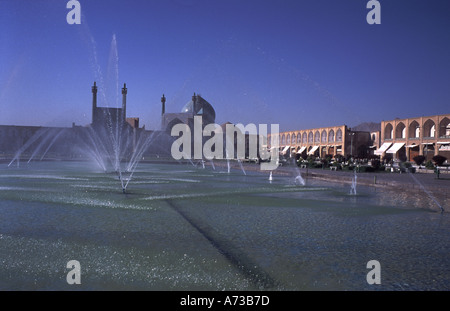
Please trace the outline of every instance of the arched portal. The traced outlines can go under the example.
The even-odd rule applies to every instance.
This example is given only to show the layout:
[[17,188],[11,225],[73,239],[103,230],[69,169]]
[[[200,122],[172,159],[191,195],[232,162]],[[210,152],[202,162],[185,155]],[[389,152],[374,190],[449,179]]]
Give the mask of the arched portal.
[[384,134],[384,139],[393,139],[393,128],[392,124],[388,123],[385,125]]
[[416,121],[412,121],[409,125],[408,137],[411,138],[419,138],[420,136],[420,127],[418,122]]
[[395,138],[398,139],[405,139],[406,137],[406,127],[404,123],[402,122],[401,122],[397,124],[395,134]]

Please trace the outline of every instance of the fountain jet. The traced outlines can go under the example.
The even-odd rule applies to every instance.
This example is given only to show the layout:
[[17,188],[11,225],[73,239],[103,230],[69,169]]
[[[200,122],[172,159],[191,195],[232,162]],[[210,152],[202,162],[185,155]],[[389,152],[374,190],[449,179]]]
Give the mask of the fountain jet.
[[350,191],[350,195],[356,195],[357,193],[356,189],[357,183],[357,177],[356,168],[354,171],[354,177],[352,179],[352,183]]

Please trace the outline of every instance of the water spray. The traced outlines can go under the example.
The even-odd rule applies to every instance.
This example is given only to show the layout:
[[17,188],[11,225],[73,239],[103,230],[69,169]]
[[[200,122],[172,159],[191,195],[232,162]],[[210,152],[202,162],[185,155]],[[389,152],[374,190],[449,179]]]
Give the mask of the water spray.
[[354,177],[352,179],[352,183],[350,191],[350,195],[355,195],[357,194],[356,190],[357,182],[357,178],[356,167],[354,170]]
[[442,214],[444,211],[444,209],[434,196],[430,193],[416,177],[411,173],[409,169],[402,166],[403,169],[404,167],[406,171],[411,177],[420,187],[428,196],[439,208]]

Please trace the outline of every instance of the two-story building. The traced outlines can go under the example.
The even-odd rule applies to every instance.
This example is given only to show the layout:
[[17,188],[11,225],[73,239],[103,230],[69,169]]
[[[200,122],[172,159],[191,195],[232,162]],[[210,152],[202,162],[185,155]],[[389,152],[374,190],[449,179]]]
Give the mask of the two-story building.
[[381,146],[374,152],[381,157],[388,159],[396,159],[404,161],[412,161],[415,156],[420,155],[424,155],[428,161],[438,154],[450,159],[450,114],[445,115],[441,115],[403,119],[397,119],[381,122]]

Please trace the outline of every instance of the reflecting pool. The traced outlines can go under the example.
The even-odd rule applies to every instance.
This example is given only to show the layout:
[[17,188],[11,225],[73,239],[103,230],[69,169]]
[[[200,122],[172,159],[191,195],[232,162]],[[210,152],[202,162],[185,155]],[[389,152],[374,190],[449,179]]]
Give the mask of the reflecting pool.
[[[294,176],[278,176],[249,171],[244,174],[239,168],[228,172],[226,167],[195,167],[189,164],[162,164],[140,163],[124,195],[116,173],[98,172],[86,162],[35,162],[17,167],[0,166],[0,289],[7,290],[295,290],[450,290],[450,215],[430,210],[428,205],[432,203],[423,196],[403,195],[397,191],[358,186],[356,195],[349,195],[350,185],[307,179],[305,185],[298,185]],[[81,268],[81,285],[69,285],[66,280],[69,270],[66,266],[70,260],[79,260]],[[368,285],[366,278],[370,270],[366,265],[369,260],[378,260],[381,266],[381,285]]]

